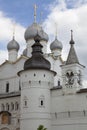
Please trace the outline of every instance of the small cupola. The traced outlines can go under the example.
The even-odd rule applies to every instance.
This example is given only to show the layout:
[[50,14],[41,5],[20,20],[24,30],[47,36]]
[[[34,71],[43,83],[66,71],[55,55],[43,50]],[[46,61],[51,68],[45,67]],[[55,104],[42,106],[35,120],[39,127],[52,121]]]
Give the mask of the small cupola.
[[57,36],[54,41],[50,44],[50,47],[51,51],[55,50],[59,49],[57,50],[62,50],[63,47],[61,42],[57,39]]
[[13,39],[7,44],[8,54],[8,60],[11,62],[15,62],[17,59],[18,55],[18,51],[20,47],[17,41],[15,39],[13,35]]
[[14,38],[13,36],[13,38],[7,45],[8,52],[9,51],[14,50],[18,51],[20,47],[18,43]]
[[61,52],[63,47],[62,43],[57,39],[57,36],[56,36],[54,41],[50,44],[50,48],[54,58],[55,57],[61,56]]

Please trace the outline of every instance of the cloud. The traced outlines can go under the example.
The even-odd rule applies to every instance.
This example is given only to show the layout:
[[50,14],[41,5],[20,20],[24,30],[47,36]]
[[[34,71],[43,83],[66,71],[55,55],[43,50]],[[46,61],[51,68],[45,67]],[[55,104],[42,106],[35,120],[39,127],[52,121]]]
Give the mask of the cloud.
[[[67,7],[67,3],[66,0],[63,0],[59,1],[57,0],[49,6],[50,13],[48,15],[43,24],[43,26],[48,34],[49,34],[50,40],[51,38],[50,43],[53,39],[54,41],[55,33],[55,28],[56,30],[55,22],[57,25],[58,34],[58,38],[61,42],[62,40],[63,48],[63,59],[66,60],[70,46],[69,47],[70,35],[70,30],[73,29],[74,34],[75,47],[77,54],[81,64],[87,65],[87,34],[87,1],[85,1],[85,5],[83,2],[82,4],[82,0],[79,0],[78,3],[74,0],[73,7],[74,8],[71,8]],[[77,4],[79,6],[76,6]],[[76,5],[75,4],[76,2]]]
[[15,37],[16,41],[20,44],[21,47],[20,50],[21,52],[24,47],[25,42],[24,37],[24,33],[25,29],[22,25],[18,23],[13,19],[9,18],[1,11],[0,12],[0,54],[2,58],[0,58],[0,63],[6,59],[5,54],[7,55],[7,50],[6,52],[7,47],[7,43],[12,40],[13,35],[13,31],[14,25],[15,23]]

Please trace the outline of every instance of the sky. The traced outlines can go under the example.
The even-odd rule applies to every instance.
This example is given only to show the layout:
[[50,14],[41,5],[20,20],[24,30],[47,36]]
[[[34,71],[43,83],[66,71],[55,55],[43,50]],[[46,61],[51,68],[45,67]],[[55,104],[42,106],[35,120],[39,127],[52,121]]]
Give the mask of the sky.
[[[27,27],[31,25],[34,21],[34,4],[38,5],[37,6],[37,23],[41,23],[42,20],[42,25],[44,29],[44,30],[49,36],[48,49],[50,44],[54,39],[55,37],[56,28],[57,30],[58,40],[62,42],[63,46],[62,56],[65,61],[66,59],[69,51],[70,45],[69,46],[70,36],[70,31],[72,28],[73,32],[75,44],[75,47],[80,63],[86,66],[87,66],[87,0],[0,0],[0,63],[5,62],[3,61],[7,59],[7,46],[8,42],[12,39],[13,35],[14,26],[15,24],[15,36],[16,42],[17,40],[20,45],[20,50],[19,54],[21,54],[23,50],[26,46],[26,42],[24,38],[24,33]],[[87,69],[85,69],[85,74],[86,84],[87,82]],[[42,19],[41,16],[41,11],[42,13]]]

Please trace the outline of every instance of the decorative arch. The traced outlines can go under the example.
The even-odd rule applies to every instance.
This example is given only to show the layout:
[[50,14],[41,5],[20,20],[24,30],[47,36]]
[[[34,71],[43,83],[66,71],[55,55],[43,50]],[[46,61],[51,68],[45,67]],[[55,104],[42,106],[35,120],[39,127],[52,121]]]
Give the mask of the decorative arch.
[[8,103],[6,103],[6,110],[9,111],[9,107],[10,107]]
[[18,110],[19,109],[19,105],[18,102],[15,102],[15,110]]
[[15,103],[11,102],[11,110],[14,110],[14,104]]

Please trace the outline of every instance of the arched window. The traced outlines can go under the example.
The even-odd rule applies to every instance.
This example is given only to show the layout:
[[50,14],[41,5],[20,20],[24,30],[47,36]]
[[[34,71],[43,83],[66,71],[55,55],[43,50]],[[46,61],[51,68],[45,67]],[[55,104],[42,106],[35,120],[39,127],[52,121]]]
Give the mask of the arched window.
[[25,99],[25,103],[24,101],[25,106],[27,106],[27,101]]
[[6,91],[8,94],[9,90],[9,82],[7,82],[6,85]]
[[11,110],[14,110],[14,105],[15,104],[11,103]]
[[6,110],[9,111],[9,104],[7,102],[6,106]]
[[39,98],[39,107],[45,107],[45,99],[44,95],[41,95]]
[[18,110],[19,109],[19,105],[17,101],[15,104],[15,110]]
[[60,87],[60,80],[58,80],[58,87]]
[[24,101],[23,105],[25,108],[28,107],[28,98],[25,96],[24,95],[24,99],[23,103]]
[[43,106],[43,100],[41,100],[41,106]]
[[66,85],[73,85],[74,83],[74,73],[73,72],[69,70],[66,74]]
[[3,103],[1,106],[1,111],[5,111],[5,107]]
[[82,78],[81,74],[82,75],[80,70],[79,69],[77,81],[79,85],[82,85],[82,81],[81,76]]

